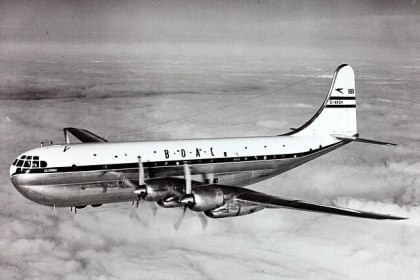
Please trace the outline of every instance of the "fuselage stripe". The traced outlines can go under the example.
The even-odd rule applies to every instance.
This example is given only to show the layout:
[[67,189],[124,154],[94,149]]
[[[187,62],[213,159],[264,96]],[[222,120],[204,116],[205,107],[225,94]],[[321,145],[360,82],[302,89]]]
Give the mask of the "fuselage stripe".
[[335,105],[326,105],[326,108],[356,108],[356,105],[354,104],[339,104]]
[[330,100],[355,100],[355,97],[343,97],[337,96],[333,96],[328,99]]

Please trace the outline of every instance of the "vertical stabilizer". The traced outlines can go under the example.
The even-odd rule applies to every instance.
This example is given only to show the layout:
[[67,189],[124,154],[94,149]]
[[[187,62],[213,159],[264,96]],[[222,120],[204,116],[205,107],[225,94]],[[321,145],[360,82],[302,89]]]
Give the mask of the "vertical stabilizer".
[[309,121],[299,128],[285,135],[306,136],[329,135],[335,134],[353,136],[357,133],[356,106],[356,96],[354,72],[351,66],[344,64],[339,66],[335,72],[328,95],[321,107],[318,111]]

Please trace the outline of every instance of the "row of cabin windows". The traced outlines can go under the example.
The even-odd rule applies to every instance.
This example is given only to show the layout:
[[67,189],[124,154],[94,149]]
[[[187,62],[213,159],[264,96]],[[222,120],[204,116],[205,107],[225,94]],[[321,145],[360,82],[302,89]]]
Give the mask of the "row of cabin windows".
[[[225,152],[224,151],[224,156],[227,157],[227,153]],[[96,152],[95,154],[94,152],[93,156],[97,156]],[[115,158],[118,158],[118,155],[115,155]],[[264,144],[264,148],[267,148],[266,144],[265,146]],[[320,145],[319,148],[322,148],[322,145]],[[245,150],[246,149],[249,147],[245,146]],[[154,153],[157,153],[157,151],[154,151]],[[284,143],[282,146],[285,147]],[[312,149],[309,150],[312,151]],[[179,152],[179,151],[180,150],[176,151]],[[124,155],[127,156],[127,154]],[[204,152],[206,152],[205,150]],[[190,153],[192,153],[191,151]],[[175,152],[174,154],[176,154]]]
[[14,166],[28,168],[43,168],[47,167],[47,163],[45,161],[41,161],[39,160],[39,156],[28,156],[24,155],[19,158],[21,159],[16,159],[13,164]]

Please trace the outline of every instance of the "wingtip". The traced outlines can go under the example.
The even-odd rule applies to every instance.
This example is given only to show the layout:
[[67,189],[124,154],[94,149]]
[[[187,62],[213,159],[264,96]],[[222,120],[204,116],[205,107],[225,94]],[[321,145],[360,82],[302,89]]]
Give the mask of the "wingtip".
[[398,220],[407,220],[410,218],[408,217],[392,216],[393,215],[387,214],[385,218],[385,219]]

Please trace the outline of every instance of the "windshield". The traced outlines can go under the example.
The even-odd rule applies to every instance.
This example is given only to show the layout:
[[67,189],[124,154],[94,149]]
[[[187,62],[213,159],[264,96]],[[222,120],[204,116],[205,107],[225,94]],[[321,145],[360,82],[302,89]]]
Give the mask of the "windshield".
[[26,169],[40,168],[44,168],[48,166],[47,165],[46,161],[44,161],[40,160],[39,156],[30,156],[22,155],[22,156],[14,161],[13,166],[22,167]]

